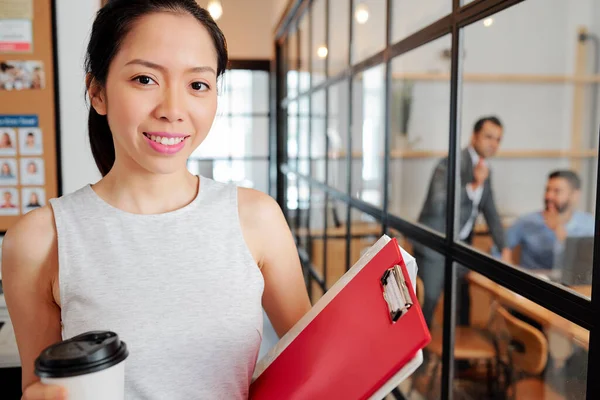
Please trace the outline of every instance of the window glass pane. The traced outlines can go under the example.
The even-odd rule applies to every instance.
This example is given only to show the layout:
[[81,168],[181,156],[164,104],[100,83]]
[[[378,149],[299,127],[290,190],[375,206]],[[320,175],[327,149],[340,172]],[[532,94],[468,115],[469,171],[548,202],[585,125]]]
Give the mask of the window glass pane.
[[294,101],[289,103],[287,107],[287,148],[288,164],[293,171],[297,168],[298,160],[298,150],[299,146],[298,137],[298,102]]
[[325,151],[326,141],[326,124],[327,124],[325,112],[326,108],[325,95],[325,90],[320,90],[312,95],[311,110],[311,141],[310,145],[311,149],[311,158],[312,162],[311,173],[312,177],[322,182],[325,182],[325,171],[326,155]]
[[292,98],[296,97],[298,93],[298,62],[299,64],[298,55],[298,48],[297,44],[298,40],[297,32],[294,27],[287,39],[287,97]]
[[195,174],[199,174],[206,177],[220,182],[233,183],[242,187],[253,188],[268,193],[268,160],[266,159],[240,160],[214,159],[192,159],[188,160],[188,170]]
[[346,178],[348,171],[348,163],[346,157],[348,150],[347,146],[349,134],[349,115],[348,111],[349,107],[348,96],[349,82],[345,80],[328,87],[329,96],[328,99],[329,106],[328,111],[328,117],[327,138],[329,145],[328,164],[329,162],[328,170],[329,174],[328,179],[328,185],[344,193],[347,193],[347,182]]
[[252,104],[246,107],[248,111],[254,114],[269,114],[269,108],[269,71],[251,71],[252,75],[251,85],[252,97]]
[[298,249],[308,252],[310,248],[309,243],[310,238],[309,231],[309,218],[311,209],[310,208],[311,204],[310,199],[310,187],[305,179],[303,179],[296,177],[297,189],[298,208],[296,225],[298,228]]
[[285,178],[286,182],[286,203],[285,205],[287,222],[297,242],[298,229],[297,218],[299,209],[298,198],[298,191],[297,180],[296,175],[292,173],[288,173]]
[[439,61],[439,55],[450,48],[451,44],[450,36],[446,36],[393,59],[391,65],[390,146],[389,184],[388,204],[390,213],[411,221],[416,221],[443,234],[445,230],[447,186],[447,158],[450,98],[449,64]]
[[350,243],[350,262],[348,268],[352,267],[360,258],[382,235],[382,224],[376,218],[357,209],[353,208],[351,211],[351,221],[350,232],[351,236]]
[[442,361],[443,317],[443,294],[445,278],[444,270],[445,266],[445,259],[442,254],[406,237],[394,229],[390,229],[388,235],[397,239],[399,245],[416,259],[418,270],[415,294],[423,311],[424,316],[432,335],[432,343],[424,349],[424,362],[414,374],[398,387],[406,399],[441,399],[439,389],[441,382]]
[[348,66],[349,54],[349,36],[350,10],[350,4],[348,0],[329,0],[329,45],[327,58],[328,60],[328,70],[329,76],[334,76],[344,70]]
[[353,64],[357,63],[381,51],[385,48],[386,34],[386,2],[381,0],[353,0],[354,8],[353,22],[352,53],[352,60]]
[[219,87],[218,106],[218,115],[242,114],[257,113],[268,113],[268,95],[269,97],[268,85],[269,73],[265,71],[239,70],[228,70],[224,73],[222,82]]
[[307,175],[309,174],[309,152],[310,148],[309,137],[309,125],[310,121],[309,116],[309,104],[308,97],[302,97],[299,101],[299,116],[298,139],[298,170],[300,174]]
[[[462,139],[461,198],[458,226],[460,239],[495,257],[504,253],[504,260],[539,276],[568,286],[579,293],[588,293],[591,281],[596,183],[598,130],[597,95],[592,75],[599,74],[585,58],[594,50],[591,39],[579,41],[580,28],[587,26],[594,27],[594,15],[600,15],[600,3],[556,1],[530,0],[513,6],[487,19],[468,26],[464,29],[464,51],[462,89]],[[529,15],[536,15],[536,27],[532,28]]]
[[352,141],[352,195],[380,207],[383,203],[383,167],[385,98],[384,87],[385,77],[383,65],[379,65],[355,76],[353,80]]
[[301,94],[310,88],[310,49],[310,40],[309,22],[310,10],[303,15],[299,24],[299,39],[300,57],[298,69],[299,73],[299,90]]
[[417,2],[410,0],[392,0],[392,43],[397,42],[418,31],[452,12],[452,0],[421,0]]
[[[327,289],[332,287],[346,271],[346,226],[345,222],[347,214],[347,206],[345,203],[333,200],[331,197],[327,197],[325,205],[325,210],[327,214],[327,228],[326,232],[327,238],[326,261],[327,259],[326,269],[321,276],[325,276]],[[321,255],[321,260],[324,258]]]
[[[587,364],[589,343],[589,331],[551,312],[545,308],[497,284],[477,273],[458,266],[457,299],[457,325],[455,331],[455,380],[454,385],[455,397],[480,398],[493,398],[492,393],[506,393],[506,398],[525,399],[586,399]],[[494,367],[499,356],[500,368]],[[466,376],[470,380],[465,384]]]
[[[309,248],[307,250],[310,256],[311,264],[319,280],[323,280],[324,272],[323,265],[324,243],[323,237],[325,234],[325,192],[319,189],[312,187],[310,195],[310,208],[308,211],[309,237],[308,244]],[[318,281],[311,276],[308,288],[310,297],[313,304],[322,296],[324,292]]]
[[325,0],[315,0],[312,5],[312,44],[311,48],[312,66],[312,87],[316,86],[325,80],[325,66],[328,50],[326,40],[326,35]]
[[253,156],[268,157],[268,151],[269,117],[250,117],[246,116],[236,117],[217,116],[209,134],[202,144],[193,152],[192,158],[225,157],[244,157]]

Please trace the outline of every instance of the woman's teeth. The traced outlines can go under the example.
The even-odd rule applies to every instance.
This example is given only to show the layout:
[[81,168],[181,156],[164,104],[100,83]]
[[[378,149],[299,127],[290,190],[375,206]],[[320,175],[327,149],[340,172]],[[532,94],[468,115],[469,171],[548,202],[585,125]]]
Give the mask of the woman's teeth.
[[178,144],[184,140],[185,140],[185,137],[171,138],[162,137],[153,135],[149,136],[147,135],[151,140],[161,144],[164,145],[173,145]]

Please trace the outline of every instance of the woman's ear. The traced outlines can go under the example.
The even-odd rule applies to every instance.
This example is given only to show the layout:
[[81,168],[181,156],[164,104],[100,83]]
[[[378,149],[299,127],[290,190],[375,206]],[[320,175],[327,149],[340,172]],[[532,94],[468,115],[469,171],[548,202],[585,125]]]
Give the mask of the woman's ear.
[[106,115],[107,113],[106,100],[105,91],[101,84],[94,78],[90,74],[86,74],[86,84],[87,90],[90,100],[91,105],[99,115]]

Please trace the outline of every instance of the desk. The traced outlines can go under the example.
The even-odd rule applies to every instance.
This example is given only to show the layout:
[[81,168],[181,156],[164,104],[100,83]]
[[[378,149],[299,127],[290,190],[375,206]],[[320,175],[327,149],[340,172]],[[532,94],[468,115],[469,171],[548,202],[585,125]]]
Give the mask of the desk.
[[[578,325],[554,313],[522,296],[515,293],[498,284],[478,273],[472,271],[467,274],[467,279],[470,283],[487,291],[502,304],[531,318],[539,323],[545,328],[556,330],[566,337],[585,349],[589,350],[589,331]],[[589,294],[591,287],[574,287],[573,289],[584,295]]]

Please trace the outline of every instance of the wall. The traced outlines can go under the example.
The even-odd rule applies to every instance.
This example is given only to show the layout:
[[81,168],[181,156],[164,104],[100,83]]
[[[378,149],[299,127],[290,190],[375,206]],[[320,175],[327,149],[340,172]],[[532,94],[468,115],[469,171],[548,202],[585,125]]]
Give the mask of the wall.
[[58,0],[57,4],[58,62],[59,81],[62,175],[62,187],[63,193],[69,193],[81,187],[98,179],[99,175],[89,149],[89,143],[87,137],[87,110],[84,93],[85,88],[83,66],[84,56],[90,29],[96,12],[99,7],[99,0]]

